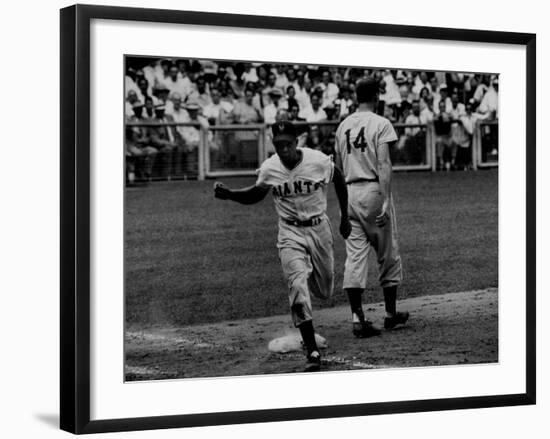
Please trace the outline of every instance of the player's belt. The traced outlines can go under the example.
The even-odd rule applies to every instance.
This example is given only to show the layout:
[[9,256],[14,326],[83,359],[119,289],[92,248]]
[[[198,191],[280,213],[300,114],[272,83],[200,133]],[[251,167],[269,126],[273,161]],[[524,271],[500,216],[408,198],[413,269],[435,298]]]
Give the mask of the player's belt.
[[346,183],[349,185],[357,183],[370,182],[379,182],[379,178],[377,177],[371,179],[365,178],[356,180],[348,182]]
[[322,216],[318,216],[307,220],[302,221],[298,220],[290,220],[283,218],[281,218],[285,223],[299,227],[309,227],[317,225],[322,222],[323,218]]

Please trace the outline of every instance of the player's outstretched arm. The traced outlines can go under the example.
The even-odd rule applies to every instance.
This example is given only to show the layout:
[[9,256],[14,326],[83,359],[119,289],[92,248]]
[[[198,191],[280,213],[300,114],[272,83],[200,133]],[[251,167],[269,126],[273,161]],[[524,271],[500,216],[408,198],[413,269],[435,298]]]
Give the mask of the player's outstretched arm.
[[351,232],[351,225],[349,220],[348,211],[348,197],[347,186],[343,175],[339,167],[334,166],[333,181],[340,208],[341,215],[340,232],[343,238],[346,239],[348,238]]
[[391,199],[391,189],[392,169],[392,165],[390,157],[390,143],[383,143],[378,148],[378,172],[380,188],[383,198],[382,210],[380,214],[376,219],[376,223],[379,227],[383,227],[386,224],[388,217]]
[[221,182],[215,182],[214,187],[214,193],[215,197],[224,200],[228,199],[243,204],[255,204],[262,200],[268,192],[268,188],[264,188],[255,185],[240,189],[231,189]]

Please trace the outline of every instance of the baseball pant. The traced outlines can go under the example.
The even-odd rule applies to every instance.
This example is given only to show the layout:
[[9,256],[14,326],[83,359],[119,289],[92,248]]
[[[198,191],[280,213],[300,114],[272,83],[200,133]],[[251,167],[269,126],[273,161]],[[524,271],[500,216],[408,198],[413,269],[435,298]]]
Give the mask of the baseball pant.
[[402,280],[402,268],[397,239],[397,230],[394,206],[392,199],[388,213],[389,219],[383,227],[376,226],[375,218],[380,214],[383,203],[383,199],[378,182],[358,182],[348,186],[349,202],[349,214],[352,231],[346,242],[346,251],[347,255],[344,274],[343,288],[366,288],[368,271],[368,256],[371,246],[376,252],[379,269],[379,282],[382,288],[399,285]]
[[319,224],[309,227],[302,227],[290,225],[279,219],[278,249],[284,276],[287,281],[289,292],[289,301],[293,322],[295,326],[312,319],[311,293],[319,298],[324,299],[331,297],[334,289],[334,271],[333,234],[329,219],[325,216]]

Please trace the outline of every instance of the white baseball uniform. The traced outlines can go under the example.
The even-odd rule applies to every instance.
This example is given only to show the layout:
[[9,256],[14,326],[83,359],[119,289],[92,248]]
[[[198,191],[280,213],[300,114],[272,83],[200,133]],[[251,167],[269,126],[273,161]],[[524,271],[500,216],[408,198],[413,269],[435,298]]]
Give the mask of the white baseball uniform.
[[336,133],[336,143],[335,147],[337,164],[341,166],[348,186],[348,196],[349,214],[352,230],[346,242],[346,257],[343,288],[366,288],[368,269],[368,255],[371,245],[376,250],[379,267],[379,282],[382,287],[400,285],[402,278],[402,267],[398,246],[396,221],[393,200],[390,200],[389,219],[385,226],[379,228],[374,221],[381,211],[383,200],[378,179],[378,148],[380,144],[393,142],[398,139],[394,129],[389,120],[369,111],[357,111],[346,118],[339,126]]
[[332,295],[334,286],[333,232],[326,212],[327,204],[327,188],[333,177],[334,165],[330,157],[320,152],[307,148],[297,148],[302,158],[293,169],[287,169],[276,154],[264,161],[258,171],[257,186],[271,189],[275,205],[279,218],[278,249],[284,275],[288,282],[289,298],[293,321],[296,326],[312,318],[311,292],[317,297],[325,299]]

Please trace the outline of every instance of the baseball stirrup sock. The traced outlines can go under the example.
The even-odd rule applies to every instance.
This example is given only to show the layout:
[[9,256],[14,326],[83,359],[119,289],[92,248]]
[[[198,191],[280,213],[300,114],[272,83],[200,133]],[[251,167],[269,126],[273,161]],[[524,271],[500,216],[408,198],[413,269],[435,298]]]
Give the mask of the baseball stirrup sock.
[[311,320],[303,322],[299,325],[299,329],[305,346],[308,354],[314,351],[318,351],[318,349],[315,338],[315,334],[313,324]]
[[362,297],[363,289],[357,288],[350,288],[346,290],[352,313],[353,322],[357,320],[360,322],[364,321],[364,313],[362,307]]
[[396,313],[396,304],[397,290],[397,286],[387,287],[383,288],[384,297],[385,305],[385,310],[389,315],[394,316]]

